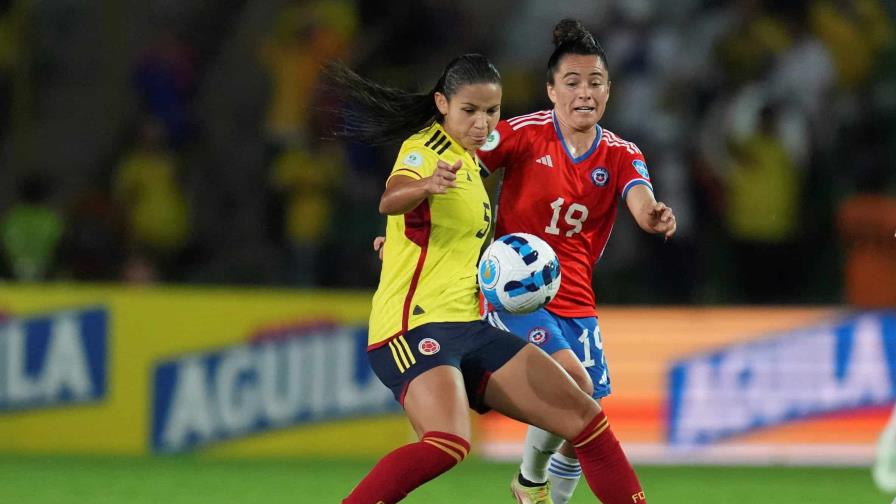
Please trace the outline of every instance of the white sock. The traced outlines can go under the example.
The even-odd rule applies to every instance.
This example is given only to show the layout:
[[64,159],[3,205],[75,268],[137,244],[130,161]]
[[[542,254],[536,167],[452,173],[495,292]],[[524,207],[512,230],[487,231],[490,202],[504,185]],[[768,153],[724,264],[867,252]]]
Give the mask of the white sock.
[[564,440],[560,437],[536,427],[529,426],[526,437],[524,447],[524,451],[520,470],[523,477],[528,480],[535,483],[547,482],[547,471],[548,463],[552,454],[557,451]]
[[556,453],[551,457],[548,472],[549,479],[551,483],[551,498],[555,504],[567,504],[571,498],[574,491],[581,476],[581,469],[578,459],[567,457],[560,453]]
[[874,481],[881,490],[886,493],[896,493],[896,410],[894,410],[888,423],[885,427],[878,441],[876,457],[872,472]]

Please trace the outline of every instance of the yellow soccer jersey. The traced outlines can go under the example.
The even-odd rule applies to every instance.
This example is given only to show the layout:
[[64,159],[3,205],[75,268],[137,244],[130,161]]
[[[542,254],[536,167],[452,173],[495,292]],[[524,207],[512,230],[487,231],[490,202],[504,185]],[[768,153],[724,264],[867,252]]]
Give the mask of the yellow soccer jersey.
[[425,323],[473,321],[479,319],[477,261],[491,222],[491,205],[479,174],[478,159],[449,137],[440,124],[435,124],[410,137],[403,143],[390,176],[402,175],[421,180],[432,175],[440,158],[450,165],[461,159],[463,164],[457,173],[457,187],[448,189],[447,193],[430,196],[407,214],[388,217],[382,269],[378,288],[373,298],[368,341],[369,348],[380,347],[391,338]]

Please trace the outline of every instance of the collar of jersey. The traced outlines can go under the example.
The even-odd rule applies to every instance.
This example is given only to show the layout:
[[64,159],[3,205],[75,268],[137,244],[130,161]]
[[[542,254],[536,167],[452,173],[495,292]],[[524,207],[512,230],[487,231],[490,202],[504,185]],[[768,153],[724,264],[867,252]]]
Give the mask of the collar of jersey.
[[449,147],[445,152],[452,151],[458,155],[469,154],[455,138],[449,134],[441,124],[437,122],[433,122],[433,127],[437,129],[443,133],[451,143]]
[[572,161],[574,163],[578,163],[587,158],[596,150],[602,138],[602,129],[598,123],[596,126],[597,134],[590,148],[579,157],[575,157],[570,151],[559,126],[559,123],[556,116],[555,110],[552,110],[552,117],[555,131],[568,156]]

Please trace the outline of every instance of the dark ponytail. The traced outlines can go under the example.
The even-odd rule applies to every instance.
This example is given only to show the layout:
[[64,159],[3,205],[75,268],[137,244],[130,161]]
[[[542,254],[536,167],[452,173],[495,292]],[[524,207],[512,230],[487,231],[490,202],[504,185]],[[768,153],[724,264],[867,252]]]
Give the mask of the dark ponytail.
[[580,21],[567,18],[562,20],[555,26],[552,37],[555,48],[548,62],[547,69],[547,82],[553,85],[555,73],[562,57],[568,54],[589,55],[597,55],[608,70],[608,65],[606,55],[602,47]]
[[501,79],[497,70],[486,57],[478,54],[468,54],[457,57],[448,63],[434,88],[426,93],[414,93],[384,86],[360,76],[341,63],[331,63],[324,69],[328,84],[342,99],[342,104],[338,110],[341,115],[341,125],[334,134],[339,137],[373,145],[402,141],[412,134],[442,119],[441,115],[435,105],[434,94],[440,92],[450,99],[460,88],[469,84],[490,83],[501,84]]

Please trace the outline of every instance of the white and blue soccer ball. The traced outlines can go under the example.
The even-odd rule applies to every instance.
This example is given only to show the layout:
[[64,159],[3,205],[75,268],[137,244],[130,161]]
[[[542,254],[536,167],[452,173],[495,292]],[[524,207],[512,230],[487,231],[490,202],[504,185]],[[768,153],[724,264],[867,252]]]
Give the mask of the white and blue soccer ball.
[[496,239],[484,252],[480,261],[478,273],[479,286],[486,300],[498,310],[514,313],[527,313],[538,309],[547,304],[556,294],[560,287],[561,279],[560,264],[555,252],[545,241],[534,235],[523,233],[512,233]]

